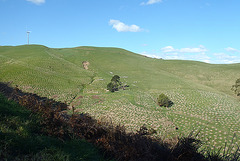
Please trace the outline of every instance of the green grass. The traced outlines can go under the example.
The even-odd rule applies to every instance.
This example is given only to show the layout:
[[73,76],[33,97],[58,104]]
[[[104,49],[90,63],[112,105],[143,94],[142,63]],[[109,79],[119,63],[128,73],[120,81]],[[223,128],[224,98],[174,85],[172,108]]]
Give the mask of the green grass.
[[15,102],[9,101],[4,97],[0,93],[0,153],[1,159],[8,160],[26,160],[24,161],[33,160],[57,160],[61,161],[74,160],[78,161],[81,160],[104,160],[102,154],[101,156],[97,148],[83,140],[79,140],[75,139],[70,140],[62,141],[56,138],[47,136],[41,133],[41,128],[40,121],[38,116],[32,114],[24,107],[19,106]]
[[[116,48],[83,47],[59,49],[53,49],[38,45],[28,45],[24,46],[9,47],[5,46],[0,47],[0,81],[4,82],[11,81],[13,85],[18,85],[22,90],[35,93],[41,96],[46,96],[78,107],[80,112],[87,112],[98,119],[109,120],[116,124],[122,123],[130,130],[136,131],[144,124],[157,130],[157,136],[169,137],[189,134],[192,131],[201,131],[199,136],[204,141],[211,144],[212,149],[214,147],[224,146],[225,142],[230,143],[234,134],[236,134],[236,143],[239,144],[240,129],[239,118],[240,104],[239,100],[231,90],[231,87],[240,76],[239,70],[240,64],[220,65],[209,64],[195,61],[171,60],[164,60],[148,58],[122,49]],[[121,77],[121,81],[126,83],[131,86],[126,90],[113,93],[105,90],[107,85],[115,73]],[[156,103],[158,95],[162,93],[166,94],[174,103],[171,108],[158,107]],[[83,61],[90,62],[89,70],[84,70],[82,66]]]

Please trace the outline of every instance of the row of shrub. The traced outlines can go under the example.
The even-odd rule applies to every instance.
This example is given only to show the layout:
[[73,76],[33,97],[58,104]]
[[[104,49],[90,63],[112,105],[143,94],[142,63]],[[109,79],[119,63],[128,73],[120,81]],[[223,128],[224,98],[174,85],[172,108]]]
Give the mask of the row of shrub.
[[66,140],[74,138],[81,138],[98,146],[103,152],[106,158],[114,158],[115,160],[126,161],[130,160],[135,161],[188,161],[192,160],[196,161],[231,160],[239,160],[239,153],[219,155],[221,153],[212,153],[206,149],[204,155],[198,151],[201,146],[201,141],[195,139],[192,135],[183,138],[179,138],[175,145],[169,145],[159,138],[153,138],[146,133],[147,129],[143,128],[136,133],[128,133],[122,125],[115,126],[109,122],[103,122],[96,120],[87,114],[76,114],[68,115],[66,112],[67,106],[66,104],[45,98],[40,97],[34,94],[23,92],[17,88],[12,88],[5,84],[0,83],[0,91],[7,97],[15,101],[29,109],[34,113],[39,114],[42,118],[42,133],[60,138],[62,140]]

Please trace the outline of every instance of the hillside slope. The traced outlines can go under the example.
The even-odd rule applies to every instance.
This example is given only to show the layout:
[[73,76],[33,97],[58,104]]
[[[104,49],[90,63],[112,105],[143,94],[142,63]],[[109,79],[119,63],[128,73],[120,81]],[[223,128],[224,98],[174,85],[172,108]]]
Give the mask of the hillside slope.
[[[192,131],[200,131],[200,135],[204,141],[210,140],[210,143],[216,147],[224,146],[225,142],[230,142],[234,133],[240,137],[239,125],[240,112],[240,104],[238,99],[231,90],[231,87],[237,78],[240,78],[240,64],[222,65],[216,65],[203,63],[194,61],[172,60],[164,60],[149,58],[122,49],[116,48],[83,47],[59,49],[53,49],[38,45],[22,46],[10,47],[4,46],[0,47],[0,81],[5,82],[12,81],[12,85],[18,85],[20,89],[65,102],[78,108],[78,111],[87,112],[99,119],[110,120],[116,124],[120,123],[123,124],[130,130],[137,131],[144,123],[148,128],[153,128],[157,130],[157,135],[164,134],[166,137],[171,136],[186,134]],[[127,90],[111,93],[105,89],[114,74],[120,75],[121,81],[131,86]],[[161,108],[157,106],[156,99],[160,93],[165,93],[174,103],[171,108]],[[83,60],[90,63],[89,70],[83,69],[82,64]]]
[[56,137],[50,136],[43,132],[44,127],[41,124],[42,119],[38,116],[27,109],[14,102],[7,99],[0,92],[0,156],[1,160],[22,160],[26,161],[39,160],[62,160],[66,161],[70,160],[73,161],[84,160],[88,161],[97,160],[101,161],[105,160],[96,147],[89,143],[84,140],[78,139],[67,139],[63,140]]
[[[33,85],[40,88],[45,86],[53,90],[67,90],[67,88],[76,90],[76,89],[80,90],[82,86],[88,84],[94,80],[96,81],[104,79],[104,83],[111,79],[113,74],[117,74],[121,76],[130,84],[138,83],[140,89],[148,90],[155,89],[195,88],[211,90],[217,90],[232,95],[231,87],[236,79],[240,77],[238,70],[240,66],[240,64],[220,65],[216,65],[193,61],[173,60],[163,60],[148,58],[122,49],[114,48],[83,47],[64,49],[51,49],[44,46],[36,45],[30,45],[28,46],[6,47],[0,47],[1,66],[1,72],[2,80],[8,81],[12,79],[12,81],[16,80],[24,86]],[[82,62],[86,60],[90,62],[90,70],[84,70],[82,67]],[[105,88],[105,85],[101,87]]]

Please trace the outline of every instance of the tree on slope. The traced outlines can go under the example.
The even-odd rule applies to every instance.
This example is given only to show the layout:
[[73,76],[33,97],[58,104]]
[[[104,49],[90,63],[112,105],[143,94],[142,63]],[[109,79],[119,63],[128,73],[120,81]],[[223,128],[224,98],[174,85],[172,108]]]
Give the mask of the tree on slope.
[[159,106],[170,107],[173,103],[166,95],[162,93],[163,94],[160,94],[157,101]]
[[120,77],[118,75],[114,75],[111,80],[111,82],[107,85],[107,89],[112,92],[118,91],[122,83],[120,81]]
[[107,88],[109,91],[114,92],[120,90],[120,89],[125,90],[127,86],[128,87],[130,86],[128,85],[124,83],[124,84],[120,81],[120,77],[118,75],[114,75],[112,78],[110,83],[108,83]]
[[120,76],[116,75],[114,75],[111,80],[111,81],[116,82],[121,84],[120,80]]
[[236,93],[234,94],[237,94],[237,96],[240,96],[240,78],[236,80],[235,85],[232,86],[232,90]]

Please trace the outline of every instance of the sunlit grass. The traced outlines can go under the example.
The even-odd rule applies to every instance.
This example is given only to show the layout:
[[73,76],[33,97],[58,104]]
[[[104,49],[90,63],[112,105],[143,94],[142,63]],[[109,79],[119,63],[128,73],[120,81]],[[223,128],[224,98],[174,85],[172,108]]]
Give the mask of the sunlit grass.
[[[230,89],[235,80],[240,77],[239,72],[240,64],[226,65],[214,65],[192,61],[160,60],[147,58],[121,49],[111,48],[103,48],[83,47],[68,49],[51,49],[41,46],[28,45],[30,46],[8,47],[0,47],[0,81],[7,82],[12,82],[12,85],[17,85],[24,91],[33,93],[70,104],[78,108],[80,112],[87,112],[98,119],[109,120],[116,124],[122,124],[130,131],[136,131],[143,125],[153,128],[158,132],[154,135],[169,137],[189,134],[192,130],[195,133],[200,132],[199,137],[205,142],[210,145],[212,149],[217,148],[231,142],[232,136],[236,134],[234,143],[239,144],[240,129],[239,120],[240,104],[234,94]],[[118,74],[123,82],[131,86],[126,90],[113,93],[107,91],[106,86],[114,74]],[[162,93],[166,94],[173,102],[173,106],[169,108],[159,107],[156,102],[157,97]],[[82,68],[82,61],[90,61],[89,71]]]

